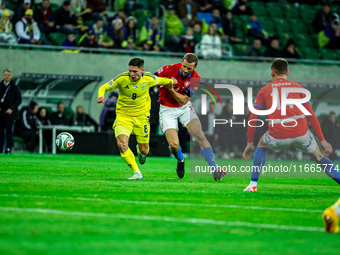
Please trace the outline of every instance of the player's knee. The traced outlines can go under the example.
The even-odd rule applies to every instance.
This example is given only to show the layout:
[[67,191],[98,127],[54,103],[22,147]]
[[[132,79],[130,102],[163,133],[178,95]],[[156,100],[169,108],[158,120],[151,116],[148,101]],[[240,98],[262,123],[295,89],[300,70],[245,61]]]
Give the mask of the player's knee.
[[117,141],[117,145],[120,151],[120,152],[125,153],[123,152],[127,151],[128,147],[128,144],[122,141]]
[[172,150],[178,151],[179,147],[179,142],[177,141],[169,141],[169,145],[172,152]]
[[139,150],[143,155],[146,155],[148,152],[148,147],[140,147]]

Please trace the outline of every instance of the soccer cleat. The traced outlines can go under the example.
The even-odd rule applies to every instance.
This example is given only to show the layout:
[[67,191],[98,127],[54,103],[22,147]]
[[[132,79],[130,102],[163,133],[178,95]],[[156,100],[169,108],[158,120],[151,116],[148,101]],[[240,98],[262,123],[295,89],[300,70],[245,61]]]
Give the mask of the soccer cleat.
[[142,180],[143,178],[142,174],[140,173],[142,172],[135,172],[133,176],[127,179],[134,180]]
[[138,145],[136,145],[136,149],[138,154],[138,160],[140,164],[144,164],[146,160],[146,155],[143,155],[143,154],[139,152],[138,147]]
[[213,176],[215,181],[219,181],[226,175],[226,171],[224,170],[225,171],[221,171],[215,170],[217,171],[213,171]]
[[323,212],[323,218],[325,229],[326,232],[333,233],[337,233],[339,232],[339,228],[338,224],[339,220],[339,216],[336,215],[334,205],[333,205],[329,207]]
[[177,166],[176,168],[177,174],[179,178],[183,178],[185,173],[185,160],[181,161],[179,161],[177,162]]
[[251,192],[257,192],[257,186],[250,184],[242,191]]

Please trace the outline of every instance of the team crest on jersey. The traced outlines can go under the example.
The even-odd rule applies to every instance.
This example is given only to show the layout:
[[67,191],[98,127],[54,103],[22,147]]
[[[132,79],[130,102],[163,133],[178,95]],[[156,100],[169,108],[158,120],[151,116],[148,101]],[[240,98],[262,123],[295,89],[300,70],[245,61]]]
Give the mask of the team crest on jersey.
[[141,83],[141,89],[144,89],[146,85],[144,82],[142,85]]
[[190,83],[190,81],[186,81],[184,84],[185,88],[189,87]]
[[135,89],[140,87],[136,85],[133,85],[133,89],[134,87]]
[[159,73],[163,72],[163,67],[162,67],[158,69],[157,72]]

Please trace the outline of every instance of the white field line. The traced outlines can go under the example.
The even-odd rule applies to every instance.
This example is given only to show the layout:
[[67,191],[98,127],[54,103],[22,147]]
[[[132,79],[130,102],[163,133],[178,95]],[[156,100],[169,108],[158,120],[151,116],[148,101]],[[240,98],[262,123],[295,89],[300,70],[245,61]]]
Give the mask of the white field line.
[[158,221],[194,224],[200,224],[221,225],[233,227],[240,227],[259,228],[268,229],[297,231],[314,232],[324,232],[324,229],[319,227],[293,226],[287,225],[269,224],[257,223],[234,221],[225,221],[209,219],[195,218],[179,218],[156,216],[140,215],[118,214],[98,213],[90,212],[68,211],[57,210],[38,208],[28,208],[6,207],[0,207],[0,211],[23,212],[35,213],[50,214],[62,215],[71,216],[92,217],[101,218],[113,218],[135,220]]
[[294,212],[315,213],[322,213],[322,210],[314,210],[295,208],[270,207],[251,206],[237,205],[230,205],[208,204],[184,203],[169,202],[147,201],[118,200],[110,199],[94,198],[72,197],[61,197],[49,196],[29,195],[7,194],[0,194],[0,197],[27,197],[43,199],[65,199],[69,200],[92,201],[97,201],[115,203],[133,204],[148,205],[171,206],[190,207],[225,208],[245,209],[256,210],[282,211]]

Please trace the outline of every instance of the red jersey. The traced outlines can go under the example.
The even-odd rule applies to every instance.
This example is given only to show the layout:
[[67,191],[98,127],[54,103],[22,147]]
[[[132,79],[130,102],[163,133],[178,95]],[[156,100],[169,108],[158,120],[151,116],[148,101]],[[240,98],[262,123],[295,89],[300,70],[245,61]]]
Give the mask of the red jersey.
[[[160,77],[170,78],[174,78],[179,82],[176,86],[175,91],[183,95],[185,94],[192,95],[197,90],[199,85],[200,77],[194,69],[192,73],[185,77],[182,76],[180,70],[183,63],[177,63],[179,64],[168,65],[161,67],[155,74]],[[164,106],[176,108],[177,107],[183,106],[177,102],[177,101],[171,94],[162,84],[159,89],[159,98],[158,102]]]
[[[281,115],[281,88],[303,88],[303,86],[292,81],[282,78],[278,78],[261,89],[258,93],[253,107],[258,110],[263,110],[271,108],[273,101],[272,94],[275,87],[278,91],[279,96],[278,99],[278,104],[274,112],[266,117],[269,118],[268,131],[271,136],[277,139],[282,139],[293,138],[305,135],[308,130],[307,118],[309,120],[314,130],[320,141],[324,140],[320,125],[309,102],[302,104],[312,115],[306,116],[303,113],[296,105],[286,105],[286,115]],[[253,142],[256,127],[252,127],[248,125],[248,142]],[[306,96],[302,93],[293,92],[288,94],[288,99],[300,99]],[[249,120],[253,119],[257,119],[257,115],[251,113]],[[249,123],[253,126],[257,125],[253,122]],[[284,126],[280,123],[284,120]]]

